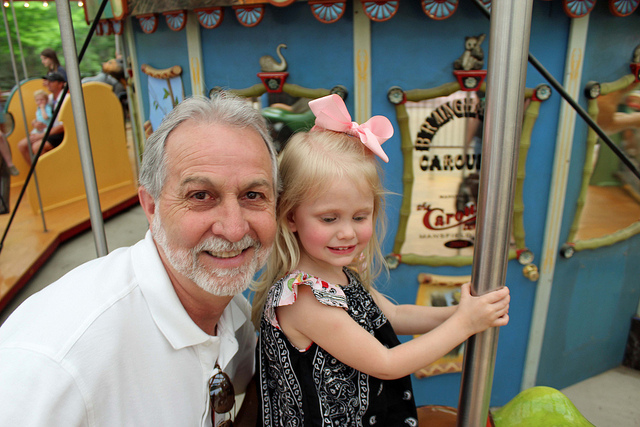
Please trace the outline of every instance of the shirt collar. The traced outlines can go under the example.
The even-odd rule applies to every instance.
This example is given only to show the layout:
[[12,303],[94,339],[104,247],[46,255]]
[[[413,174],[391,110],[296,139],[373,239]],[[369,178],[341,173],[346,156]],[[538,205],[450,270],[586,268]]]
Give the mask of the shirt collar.
[[[150,232],[146,232],[145,239],[139,242],[133,247],[132,256],[135,275],[155,323],[174,349],[179,349],[200,344],[212,338],[195,324],[182,305],[176,293],[162,262]],[[227,306],[223,312],[217,326],[217,335],[224,341],[228,341],[226,345],[221,347],[236,349],[228,356],[229,360],[237,350],[238,344],[234,334],[248,319],[241,307],[243,303],[248,304],[242,295],[236,295]]]

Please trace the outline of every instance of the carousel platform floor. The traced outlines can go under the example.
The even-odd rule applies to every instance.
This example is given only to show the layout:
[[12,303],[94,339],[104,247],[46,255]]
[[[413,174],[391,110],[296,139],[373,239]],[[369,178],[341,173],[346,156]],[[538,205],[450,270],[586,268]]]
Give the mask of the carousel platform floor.
[[[4,241],[0,254],[0,311],[4,308],[20,290],[25,286],[52,255],[58,246],[63,242],[91,227],[88,205],[85,200],[77,201],[45,212],[44,223],[41,214],[34,214],[26,195],[22,200]],[[108,218],[125,209],[138,204],[137,189],[132,185],[111,190],[100,195],[100,203],[104,218]],[[4,235],[11,216],[9,212],[0,216],[0,236]],[[11,192],[11,212],[13,212],[21,189],[14,187]],[[97,253],[95,249],[89,253]]]
[[[597,427],[640,427],[640,407],[637,403],[637,398],[640,394],[640,371],[620,366],[571,386],[562,390],[571,400],[585,417]],[[23,288],[0,313],[0,325],[24,299],[51,283],[76,266],[96,257],[95,245],[91,231],[85,231],[60,244],[55,252],[31,278]],[[143,238],[149,225],[140,205],[135,205],[105,221],[105,230],[109,251],[124,246],[128,246]],[[4,254],[0,254],[0,261]]]

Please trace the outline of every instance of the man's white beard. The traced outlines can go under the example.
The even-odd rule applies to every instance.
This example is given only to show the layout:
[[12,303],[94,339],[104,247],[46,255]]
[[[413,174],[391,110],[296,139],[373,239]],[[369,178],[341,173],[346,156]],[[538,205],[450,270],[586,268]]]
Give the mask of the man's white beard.
[[[152,232],[155,242],[163,251],[170,265],[178,272],[192,281],[200,288],[216,296],[232,296],[242,292],[248,287],[256,272],[263,266],[271,252],[271,248],[263,248],[260,242],[246,235],[238,242],[232,243],[220,238],[212,237],[202,242],[192,249],[177,248],[170,246],[158,212],[155,213],[152,224]],[[227,269],[220,268],[210,269],[200,263],[198,256],[201,252],[222,252],[248,249],[247,248],[254,246],[254,256],[248,263],[235,268]]]

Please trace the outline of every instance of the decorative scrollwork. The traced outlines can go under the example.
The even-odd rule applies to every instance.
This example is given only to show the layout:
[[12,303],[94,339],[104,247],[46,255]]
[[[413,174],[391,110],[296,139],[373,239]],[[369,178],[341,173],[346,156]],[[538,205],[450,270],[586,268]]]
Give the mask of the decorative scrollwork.
[[402,104],[406,102],[406,98],[404,92],[401,87],[397,86],[393,86],[388,90],[387,97],[390,102],[395,105],[397,105]]
[[179,31],[183,29],[186,24],[187,18],[185,9],[180,11],[176,11],[164,12],[165,17],[168,27],[173,31]]
[[480,0],[480,1],[484,6],[487,10],[491,11],[492,4],[492,0]]
[[101,27],[102,33],[102,35],[112,35],[113,33],[113,29],[110,21],[108,20],[100,20],[99,23],[99,27]]
[[435,20],[443,20],[449,18],[457,10],[458,4],[458,0],[421,0],[422,8],[425,14],[431,18]]
[[124,26],[121,19],[110,19],[111,24],[114,34],[118,35],[122,35],[123,33]]
[[363,9],[365,14],[372,20],[377,22],[381,22],[386,21],[390,19],[395,15],[398,10],[399,5],[400,1],[366,1],[362,0]]
[[224,9],[221,7],[213,7],[209,8],[194,9],[194,13],[195,12],[200,24],[205,28],[210,29],[216,28],[222,22],[224,14]]
[[609,0],[609,8],[611,13],[617,16],[622,17],[628,16],[634,12],[638,7],[640,0]]
[[253,27],[258,25],[262,20],[265,12],[264,6],[260,5],[258,6],[244,6],[238,7],[234,6],[235,13],[238,20],[243,26],[248,27]]
[[566,14],[572,18],[577,18],[585,16],[589,14],[593,9],[595,5],[596,0],[563,0],[563,7]]
[[346,2],[342,1],[337,2],[335,1],[310,1],[309,3],[314,17],[321,22],[327,24],[335,22],[343,17],[346,7]]
[[147,34],[150,34],[155,32],[157,28],[158,22],[158,18],[157,14],[148,14],[138,15],[137,17],[139,21],[142,31]]
[[545,101],[549,99],[551,97],[552,93],[551,88],[549,85],[545,84],[541,84],[536,87],[533,96],[532,94],[532,99],[538,101]]

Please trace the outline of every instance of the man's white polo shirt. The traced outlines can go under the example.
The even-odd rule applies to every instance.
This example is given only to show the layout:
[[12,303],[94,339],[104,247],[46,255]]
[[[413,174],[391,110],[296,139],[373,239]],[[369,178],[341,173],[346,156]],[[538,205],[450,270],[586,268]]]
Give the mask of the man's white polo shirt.
[[75,269],[23,303],[0,329],[0,425],[35,426],[209,426],[210,422],[208,383],[215,361],[230,376],[237,393],[242,393],[254,370],[255,331],[250,321],[250,306],[242,295],[236,296],[226,308],[218,324],[218,336],[209,336],[193,322],[178,299],[162,264],[151,235],[148,231],[145,239],[130,248],[121,248],[102,258],[91,261]]

